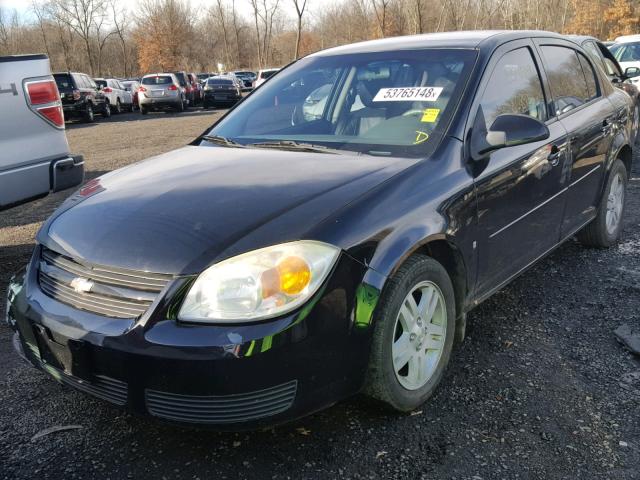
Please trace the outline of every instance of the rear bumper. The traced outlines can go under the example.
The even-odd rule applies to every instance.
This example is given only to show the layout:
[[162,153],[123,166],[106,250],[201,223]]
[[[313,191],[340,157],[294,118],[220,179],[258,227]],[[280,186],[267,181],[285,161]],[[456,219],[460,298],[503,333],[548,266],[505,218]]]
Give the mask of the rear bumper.
[[59,158],[37,162],[0,172],[0,210],[26,202],[30,200],[45,196],[50,192],[56,192],[81,184],[84,178],[84,162],[82,156],[65,156]]
[[159,98],[139,97],[139,106],[151,109],[178,108],[179,108],[182,102],[181,97],[165,98]]
[[204,102],[211,104],[225,104],[238,102],[242,97],[234,93],[206,93],[204,96]]
[[204,425],[226,430],[251,429],[287,422],[321,409],[358,391],[362,385],[367,364],[371,330],[369,325],[358,324],[354,313],[358,280],[367,268],[344,254],[327,283],[308,305],[289,315],[270,321],[248,325],[187,325],[167,318],[168,298],[182,286],[180,278],[169,286],[161,303],[138,320],[113,319],[74,309],[47,296],[40,289],[32,265],[24,277],[14,282],[13,291],[19,292],[9,301],[8,322],[18,334],[19,351],[34,365],[50,374],[58,381],[136,413],[155,417],[175,423]]

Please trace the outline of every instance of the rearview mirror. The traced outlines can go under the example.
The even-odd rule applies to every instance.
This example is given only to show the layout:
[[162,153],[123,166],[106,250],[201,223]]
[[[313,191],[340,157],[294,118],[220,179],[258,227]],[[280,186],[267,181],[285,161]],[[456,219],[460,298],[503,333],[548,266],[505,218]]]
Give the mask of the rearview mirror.
[[476,161],[484,159],[488,153],[502,148],[526,144],[544,140],[550,137],[549,129],[540,121],[530,116],[518,114],[508,114],[498,115],[487,132],[483,113],[481,107],[475,119],[471,139],[471,156]]
[[638,67],[627,67],[625,70],[625,76],[628,78],[636,78],[634,77],[640,76],[640,68]]

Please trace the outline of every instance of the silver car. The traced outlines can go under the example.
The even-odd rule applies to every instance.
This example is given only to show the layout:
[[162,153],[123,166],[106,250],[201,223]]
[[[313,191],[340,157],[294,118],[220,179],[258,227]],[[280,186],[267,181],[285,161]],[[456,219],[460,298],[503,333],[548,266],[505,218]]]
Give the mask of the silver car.
[[170,73],[147,74],[142,78],[141,85],[138,91],[138,100],[141,114],[145,115],[150,111],[171,109],[180,112],[184,111],[186,107],[186,99],[176,75]]

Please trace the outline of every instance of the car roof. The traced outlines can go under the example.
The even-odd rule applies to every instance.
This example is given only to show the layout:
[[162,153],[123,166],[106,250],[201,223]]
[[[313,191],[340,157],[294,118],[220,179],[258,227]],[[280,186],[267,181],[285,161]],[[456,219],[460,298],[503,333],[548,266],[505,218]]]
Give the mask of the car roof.
[[532,30],[480,30],[476,31],[464,31],[433,33],[396,37],[360,42],[348,45],[335,47],[315,53],[309,56],[325,56],[341,54],[364,53],[378,51],[409,50],[427,48],[463,48],[476,49],[485,47],[492,48],[505,42],[524,38],[549,37],[561,39],[566,37],[553,32]]
[[636,42],[640,41],[640,34],[633,34],[635,35],[630,35],[620,36],[615,39],[615,43],[625,43]]
[[580,45],[586,41],[593,41],[604,45],[603,41],[595,37],[587,35],[566,35],[565,37],[569,40]]

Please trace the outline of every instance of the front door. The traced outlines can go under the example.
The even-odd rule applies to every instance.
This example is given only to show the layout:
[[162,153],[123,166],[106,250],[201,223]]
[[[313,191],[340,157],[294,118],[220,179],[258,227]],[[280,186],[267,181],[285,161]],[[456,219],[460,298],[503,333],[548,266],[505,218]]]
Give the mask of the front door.
[[497,51],[488,69],[488,79],[481,85],[478,106],[483,112],[488,130],[497,115],[509,113],[529,115],[547,124],[550,134],[549,139],[525,145],[508,147],[493,152],[476,179],[478,214],[478,266],[477,295],[482,296],[503,284],[537,258],[556,245],[560,237],[560,229],[565,200],[564,193],[568,175],[567,166],[567,135],[564,126],[548,114],[547,103],[538,60],[532,42],[521,41]]

